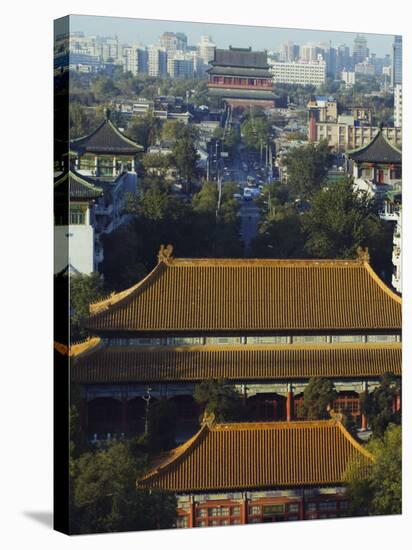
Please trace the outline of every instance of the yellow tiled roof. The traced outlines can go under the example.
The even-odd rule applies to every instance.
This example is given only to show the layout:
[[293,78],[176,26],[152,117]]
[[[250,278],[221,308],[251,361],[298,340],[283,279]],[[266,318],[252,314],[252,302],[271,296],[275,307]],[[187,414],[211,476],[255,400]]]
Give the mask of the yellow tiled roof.
[[143,479],[138,481],[137,486],[179,492],[213,491],[329,485],[342,483],[346,466],[353,460],[358,460],[367,467],[373,460],[372,456],[359,445],[344,428],[340,422],[335,420],[321,421],[221,424],[209,426],[204,425],[197,434],[189,442],[174,450],[159,463]]
[[388,371],[401,376],[401,343],[383,344],[356,344],[287,345],[279,346],[259,345],[163,347],[150,348],[144,347],[118,347],[97,348],[96,352],[81,356],[72,364],[71,373],[73,381],[81,383],[150,382],[165,381],[200,381],[211,377],[231,380],[264,379],[303,379],[318,376],[333,378],[358,377],[377,377]]
[[401,329],[401,299],[380,280],[365,260],[292,260],[214,259],[176,259],[169,257],[160,261],[154,270],[144,279],[136,285],[99,303],[91,305],[87,326],[93,331],[228,331],[232,330],[251,331],[276,330],[280,331],[338,329]]

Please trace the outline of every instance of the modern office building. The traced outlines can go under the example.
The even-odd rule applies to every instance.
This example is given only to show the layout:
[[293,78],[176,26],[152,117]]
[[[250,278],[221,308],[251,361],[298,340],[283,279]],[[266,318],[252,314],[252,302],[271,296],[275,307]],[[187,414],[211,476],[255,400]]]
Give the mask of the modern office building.
[[270,68],[273,78],[273,82],[276,83],[295,84],[319,86],[325,82],[326,78],[326,62],[320,59],[319,61],[307,62],[300,61],[296,62],[270,62]]

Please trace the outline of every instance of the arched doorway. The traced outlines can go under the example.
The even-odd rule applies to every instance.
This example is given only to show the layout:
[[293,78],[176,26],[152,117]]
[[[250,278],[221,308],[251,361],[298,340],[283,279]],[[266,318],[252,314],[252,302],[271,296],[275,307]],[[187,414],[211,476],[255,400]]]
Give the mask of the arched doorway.
[[108,397],[99,397],[92,400],[88,403],[88,430],[89,434],[93,434],[97,433],[100,437],[105,437],[107,433],[121,433],[121,401],[114,398]]
[[247,399],[247,407],[251,420],[261,421],[284,420],[286,419],[286,398],[276,393],[259,393]]

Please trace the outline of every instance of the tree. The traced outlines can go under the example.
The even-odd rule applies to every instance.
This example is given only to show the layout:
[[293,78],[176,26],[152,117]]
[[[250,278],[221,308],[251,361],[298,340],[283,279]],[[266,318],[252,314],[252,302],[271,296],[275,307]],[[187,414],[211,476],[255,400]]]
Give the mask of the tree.
[[130,444],[124,441],[119,441],[108,444],[91,452],[86,452],[77,459],[72,477],[73,493],[73,503],[71,519],[71,533],[92,533],[169,528],[174,526],[176,518],[176,500],[174,495],[156,491],[136,490],[136,480],[144,475],[146,464],[145,456],[135,457],[130,450]]
[[257,117],[251,116],[241,125],[241,129],[246,147],[250,149],[258,149],[263,147],[269,143],[271,128],[266,118],[261,116]]
[[379,219],[374,202],[364,193],[354,191],[352,181],[347,178],[342,178],[336,183],[317,192],[313,197],[310,210],[302,216],[302,224],[307,236],[306,249],[311,256],[321,258],[355,258],[358,247],[368,246],[372,257],[382,256],[382,248],[383,222]]
[[290,212],[286,215],[282,215],[285,211],[280,205],[275,208],[272,204],[277,216],[263,223],[260,228],[258,236],[252,241],[253,257],[274,258],[303,258],[307,256],[305,249],[305,237],[302,228],[301,217],[295,212]]
[[173,401],[162,399],[151,404],[150,403],[148,417],[148,449],[152,452],[157,452],[170,449],[175,446],[177,419],[177,411],[176,406]]
[[142,165],[144,169],[146,174],[153,176],[157,176],[158,178],[163,179],[166,177],[168,169],[171,167],[172,163],[170,156],[159,153],[149,153],[143,156]]
[[381,378],[379,386],[370,393],[362,394],[361,399],[361,407],[363,412],[366,416],[374,436],[382,436],[390,423],[400,424],[401,418],[400,411],[394,411],[394,403],[396,398],[400,393],[400,381],[391,373],[385,373]]
[[[136,229],[136,222],[132,222],[128,224],[121,226],[110,234],[104,235],[103,240],[103,244],[105,253],[102,268],[105,280],[105,284],[108,289],[120,291],[131,286],[147,274],[150,268],[153,267],[154,257],[151,264],[146,262],[140,251],[142,246],[142,236]],[[152,251],[153,256],[156,251]]]
[[145,151],[146,151],[149,146],[155,143],[160,131],[160,125],[159,120],[154,117],[153,113],[149,111],[146,115],[133,117],[128,125],[125,133],[130,139],[143,146]]
[[324,419],[329,418],[329,408],[337,395],[333,382],[329,379],[318,377],[314,377],[310,379],[304,391],[304,399],[299,411],[299,416],[305,417],[309,420]]
[[214,414],[215,418],[217,422],[227,422],[239,420],[242,408],[242,400],[240,394],[223,379],[208,379],[196,385],[194,395],[196,401],[204,408],[204,412],[208,414]]
[[347,486],[347,494],[350,504],[350,514],[359,516],[368,515],[379,515],[400,514],[402,510],[402,436],[401,427],[390,423],[382,437],[375,437],[365,446],[374,458],[372,465],[367,465],[362,461],[352,462],[345,473],[345,479]]
[[193,208],[196,212],[204,212],[215,213],[217,208],[218,194],[217,184],[214,182],[208,181],[203,184],[202,189],[198,193],[194,195],[192,200]]
[[70,285],[70,335],[71,341],[78,341],[85,338],[88,334],[87,330],[82,325],[83,321],[89,316],[89,304],[99,300],[104,297],[103,285],[103,281],[99,273],[93,273],[90,275],[78,274],[70,275],[69,283]]
[[323,184],[332,161],[332,157],[327,142],[323,141],[318,144],[309,143],[309,144],[294,148],[286,154],[284,164],[287,169],[287,182],[293,194],[298,198],[307,198],[320,189]]
[[180,176],[184,179],[186,192],[190,191],[191,183],[197,172],[197,167],[196,167],[199,156],[195,147],[193,138],[186,136],[177,141],[173,148],[173,154],[174,164]]

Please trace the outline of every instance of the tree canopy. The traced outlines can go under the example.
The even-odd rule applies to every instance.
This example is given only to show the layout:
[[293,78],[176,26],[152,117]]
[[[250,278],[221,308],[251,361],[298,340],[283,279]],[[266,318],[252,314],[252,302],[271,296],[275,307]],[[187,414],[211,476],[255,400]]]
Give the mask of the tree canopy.
[[208,379],[196,385],[194,395],[195,399],[203,408],[205,413],[214,415],[217,422],[228,422],[238,420],[241,414],[242,400],[239,393],[223,379]]
[[390,424],[381,437],[374,437],[366,446],[366,450],[370,452],[375,460],[373,464],[366,467],[362,461],[352,462],[345,473],[347,488],[347,493],[350,503],[350,514],[359,516],[368,515],[379,515],[400,514],[402,510],[402,427]]
[[325,258],[355,258],[358,247],[368,246],[372,259],[377,255],[382,255],[382,246],[385,242],[386,228],[376,213],[376,206],[371,198],[366,193],[354,191],[351,179],[343,177],[337,182],[320,190],[312,197],[310,210],[302,216],[302,226],[307,235],[306,250],[312,257]]
[[83,339],[89,334],[82,326],[83,320],[87,318],[89,313],[89,304],[95,302],[104,297],[103,280],[99,273],[92,273],[91,275],[79,274],[70,274],[69,280],[70,286],[70,337],[72,342],[78,341]]
[[318,144],[311,143],[298,147],[294,148],[287,153],[284,163],[287,169],[287,182],[290,189],[296,198],[307,198],[320,189],[325,180],[329,168],[332,162],[332,157],[327,142],[323,141]]
[[175,496],[158,491],[136,490],[136,480],[144,474],[146,467],[146,461],[144,457],[136,457],[131,451],[131,444],[125,441],[119,441],[104,445],[100,448],[82,454],[75,462],[72,469],[71,492],[72,490],[70,521],[72,534],[80,534],[169,528],[174,526],[176,518],[176,503]]
[[329,418],[329,408],[337,395],[333,382],[328,379],[320,377],[312,377],[304,390],[304,398],[303,403],[299,408],[299,415],[310,420],[325,419]]
[[396,397],[400,394],[400,381],[391,373],[385,373],[381,378],[379,386],[370,393],[363,393],[361,397],[361,407],[375,436],[382,436],[390,423],[394,423],[399,424],[401,420],[400,411],[394,411],[394,405]]

